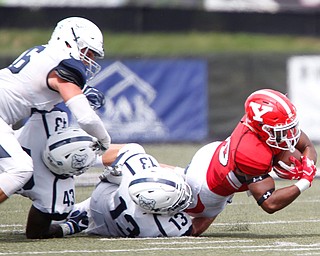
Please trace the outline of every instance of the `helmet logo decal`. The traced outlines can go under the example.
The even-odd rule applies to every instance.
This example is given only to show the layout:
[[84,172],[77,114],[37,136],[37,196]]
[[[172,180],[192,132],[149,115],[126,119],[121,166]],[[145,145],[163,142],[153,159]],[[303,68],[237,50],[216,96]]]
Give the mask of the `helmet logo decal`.
[[74,37],[75,42],[78,42],[78,39],[81,37],[77,36],[76,35],[73,28],[71,28],[72,32],[72,33]]
[[147,210],[154,210],[156,202],[154,199],[150,199],[146,198],[141,195],[139,195],[139,206],[144,209]]
[[253,119],[256,121],[261,122],[263,121],[262,116],[267,113],[270,112],[272,112],[273,108],[268,106],[262,105],[255,102],[250,102],[250,106],[254,114]]
[[72,156],[72,160],[71,167],[75,169],[82,168],[85,166],[86,162],[87,158],[88,160],[88,156],[87,154],[83,155],[75,154]]
[[[261,90],[253,94],[261,94],[272,98],[277,101],[277,102],[281,104],[281,105],[285,110],[287,114],[293,113],[292,112],[292,111],[290,107],[286,101],[281,97],[275,93],[274,92],[270,92],[266,90]],[[286,98],[285,95],[284,97]]]

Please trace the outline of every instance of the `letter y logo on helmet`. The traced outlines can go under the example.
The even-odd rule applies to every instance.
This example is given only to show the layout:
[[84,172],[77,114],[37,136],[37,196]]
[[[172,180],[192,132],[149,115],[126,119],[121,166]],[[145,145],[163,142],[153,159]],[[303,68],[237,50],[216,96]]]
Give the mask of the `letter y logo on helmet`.
[[268,89],[263,89],[254,92],[248,97],[245,103],[245,111],[246,125],[258,135],[259,139],[266,142],[270,147],[274,147],[283,150],[288,150],[293,151],[295,146],[300,138],[301,132],[298,125],[299,121],[297,116],[297,112],[295,107],[286,95],[274,90]]
[[272,112],[273,108],[270,106],[261,105],[261,104],[254,102],[250,102],[249,106],[251,107],[254,115],[251,117],[255,120],[259,122],[262,122],[263,120],[262,116],[267,113],[270,112]]

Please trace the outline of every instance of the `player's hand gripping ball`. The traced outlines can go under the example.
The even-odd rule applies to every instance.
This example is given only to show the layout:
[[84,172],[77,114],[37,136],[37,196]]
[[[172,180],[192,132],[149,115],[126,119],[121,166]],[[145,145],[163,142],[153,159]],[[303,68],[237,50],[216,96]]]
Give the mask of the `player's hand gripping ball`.
[[294,180],[299,180],[301,177],[303,173],[304,172],[298,169],[300,168],[296,168],[295,162],[293,158],[297,159],[300,163],[301,161],[302,154],[299,150],[295,149],[295,151],[291,152],[288,150],[281,151],[280,153],[274,156],[273,163],[273,170],[277,175],[279,177],[283,179]]

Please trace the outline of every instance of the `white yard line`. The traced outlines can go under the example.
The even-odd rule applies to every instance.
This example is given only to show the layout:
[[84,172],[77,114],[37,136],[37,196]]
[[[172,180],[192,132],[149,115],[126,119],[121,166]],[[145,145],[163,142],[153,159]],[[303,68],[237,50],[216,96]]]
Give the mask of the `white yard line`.
[[[127,240],[145,240],[145,244],[151,245],[144,248],[111,249],[99,250],[76,250],[34,251],[14,252],[10,251],[6,252],[0,252],[0,256],[5,255],[33,255],[68,254],[105,253],[123,253],[152,252],[161,251],[164,249],[163,245],[174,246],[169,248],[165,248],[166,251],[190,251],[191,248],[193,251],[220,250],[228,250],[232,254],[235,249],[244,253],[278,252],[290,252],[297,256],[316,255],[320,255],[320,243],[308,244],[301,244],[293,242],[278,241],[273,243],[268,243],[256,245],[257,241],[253,239],[233,239],[215,240],[209,237],[182,237],[178,238],[100,238],[99,241],[118,240],[116,241]],[[232,223],[215,223],[212,225],[221,226],[229,226],[242,224],[245,225],[262,225],[279,224],[302,223],[316,223],[320,222],[320,219],[314,219],[310,220],[272,221],[254,222]],[[3,230],[0,229],[0,233],[9,232],[18,232],[23,225],[17,224],[8,225],[2,224],[0,226]],[[10,227],[15,228],[19,227],[19,230],[8,230]],[[202,246],[207,244],[210,246]]]
[[[311,245],[300,245],[298,244],[290,246],[287,245],[283,246],[279,246],[282,248],[269,248],[273,245],[267,244],[269,245],[254,245],[250,246],[236,245],[227,246],[223,245],[219,246],[194,247],[185,247],[165,248],[166,251],[182,251],[180,250],[190,251],[190,249],[195,250],[213,250],[222,249],[226,250],[231,249],[241,249],[242,252],[254,252],[275,251],[280,251],[278,252],[287,251],[295,252],[302,251],[311,251],[320,250],[320,247],[314,247],[315,245],[309,244]],[[58,251],[60,250],[52,251],[27,251],[23,252],[23,255],[51,254],[68,254],[91,253],[112,253],[135,252],[160,251],[164,249],[163,247],[159,248],[146,248],[140,249],[134,248],[130,249],[124,249],[92,250],[64,250]],[[0,255],[17,255],[21,254],[21,252],[0,252]]]
[[226,223],[212,223],[211,226],[226,226],[243,225],[262,225],[279,224],[283,224],[300,223],[316,223],[320,222],[320,219],[314,219],[310,220],[302,220],[284,221],[280,220],[276,221],[271,221],[253,222],[244,222]]
[[[256,252],[266,252],[270,251],[287,252],[301,252],[297,255],[320,255],[320,243],[310,244],[303,244],[284,242],[279,241],[275,243],[271,244],[259,245],[237,245],[240,243],[254,243],[254,240],[250,239],[238,239],[215,241],[200,241],[206,238],[190,238],[189,241],[176,241],[160,242],[152,241],[147,244],[160,244],[158,245],[169,244],[174,245],[181,244],[198,245],[202,243],[206,243],[217,244],[216,246],[177,247],[167,248],[164,249],[167,251],[182,251],[180,250],[190,251],[190,249],[199,251],[200,250],[217,250],[221,249],[225,250],[240,249],[243,253]],[[144,248],[140,249],[136,248],[120,249],[94,250],[78,250],[34,251],[27,251],[23,252],[23,255],[56,254],[69,254],[102,253],[112,253],[135,252],[141,252],[162,251],[164,248],[162,247],[156,248]],[[0,255],[21,255],[21,252],[0,252]],[[152,239],[148,238],[146,239],[153,240],[157,240],[159,239],[166,240],[161,238],[156,238]],[[104,238],[99,240],[108,240]],[[301,254],[302,251],[306,254]],[[189,239],[187,238],[181,238],[184,239]]]
[[[251,243],[255,241],[253,240],[219,240],[217,241],[181,241],[161,242],[148,242],[148,244],[157,245],[179,245],[177,244],[183,245],[190,244],[194,245],[203,244],[216,244],[233,243]],[[206,239],[208,239],[207,237]]]

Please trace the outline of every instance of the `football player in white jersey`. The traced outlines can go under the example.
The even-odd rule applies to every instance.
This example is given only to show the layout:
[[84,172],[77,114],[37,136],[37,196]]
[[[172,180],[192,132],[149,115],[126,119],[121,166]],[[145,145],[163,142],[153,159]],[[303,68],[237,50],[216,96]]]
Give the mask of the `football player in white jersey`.
[[78,17],[71,17],[63,20],[58,23],[48,43],[44,45],[39,45],[25,51],[9,66],[0,70],[0,192],[0,203],[4,201],[14,193],[25,185],[32,175],[33,169],[32,159],[23,151],[14,135],[11,125],[31,115],[33,109],[40,111],[50,111],[58,103],[63,101],[70,110],[81,128],[98,140],[92,147],[101,155],[110,145],[110,137],[101,120],[90,106],[82,90],[87,81],[93,77],[100,70],[100,66],[95,62],[95,58],[100,58],[104,57],[103,36],[99,28],[89,20]]
[[89,217],[89,227],[85,231],[87,234],[114,237],[171,237],[192,235],[192,225],[190,217],[182,211],[190,204],[192,197],[190,187],[185,183],[183,178],[171,171],[161,167],[157,160],[153,156],[146,154],[144,148],[137,144],[132,143],[124,145],[111,145],[102,158],[104,165],[108,166],[102,176],[100,177],[101,181],[94,190],[90,198],[80,203],[75,205],[74,211],[87,212]]
[[[22,147],[32,158],[34,165],[34,171],[30,180],[17,193],[29,198],[32,200],[32,205],[29,211],[26,232],[27,238],[39,239],[57,237],[62,237],[64,234],[60,225],[52,224],[53,221],[60,221],[65,220],[73,208],[75,201],[75,184],[73,175],[78,175],[84,172],[96,160],[96,154],[89,146],[92,142],[92,138],[86,134],[83,130],[77,128],[67,129],[68,125],[68,118],[67,113],[56,107],[51,112],[43,111],[33,111],[31,116],[23,127],[15,132],[17,138]],[[92,108],[96,110],[104,105],[104,95],[96,89],[86,86],[84,93],[88,99]],[[73,222],[68,221],[73,229],[69,231],[75,233],[81,231],[79,224],[80,221],[85,221],[87,217],[83,215],[79,216],[73,216]],[[53,164],[49,163],[48,159],[42,160],[42,151],[47,153],[48,149],[46,145],[52,147],[50,158]],[[73,159],[75,167],[69,166],[68,159]],[[59,168],[54,168],[55,161],[59,161]],[[67,164],[69,170],[65,171],[63,164]],[[46,165],[51,165],[49,169]]]

